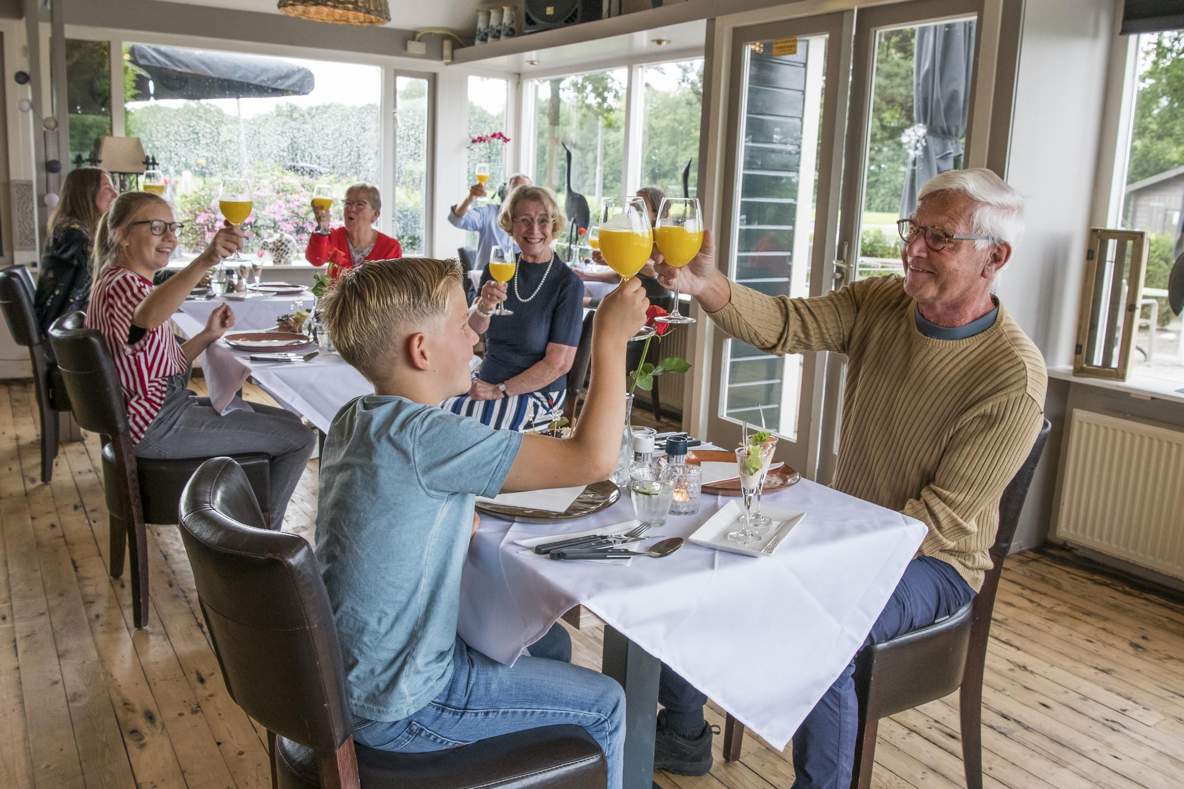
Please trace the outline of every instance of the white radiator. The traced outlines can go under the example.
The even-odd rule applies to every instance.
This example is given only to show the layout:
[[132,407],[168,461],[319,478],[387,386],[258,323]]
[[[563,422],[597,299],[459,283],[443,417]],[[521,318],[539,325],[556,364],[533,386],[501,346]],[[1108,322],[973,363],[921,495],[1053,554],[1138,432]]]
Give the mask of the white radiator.
[[1184,432],[1074,408],[1070,417],[1069,443],[1065,458],[1057,523],[1057,538],[1126,561],[1184,580]]

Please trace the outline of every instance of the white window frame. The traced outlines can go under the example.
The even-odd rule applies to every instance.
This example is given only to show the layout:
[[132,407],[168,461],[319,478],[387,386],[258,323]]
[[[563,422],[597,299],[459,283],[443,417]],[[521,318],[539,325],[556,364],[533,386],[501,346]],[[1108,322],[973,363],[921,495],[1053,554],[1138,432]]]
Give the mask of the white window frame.
[[385,221],[379,223],[388,235],[395,235],[394,221],[397,208],[397,192],[395,188],[395,170],[397,158],[397,78],[402,77],[413,79],[424,79],[428,85],[425,139],[425,192],[423,196],[424,220],[422,241],[422,254],[431,256],[434,243],[434,202],[435,186],[434,165],[435,159],[436,75],[432,72],[416,71],[399,68],[383,69],[382,95],[383,99],[381,110],[383,119],[379,132],[383,135],[380,162],[389,162],[389,166],[384,166],[381,175],[383,194],[389,195],[390,211],[383,212]]
[[1135,101],[1137,97],[1138,35],[1116,35],[1113,40],[1108,63],[1092,212],[1092,224],[1101,227],[1117,227],[1120,222],[1134,119]]
[[522,162],[522,171],[534,174],[537,163],[535,157],[535,91],[532,83],[548,79],[574,77],[595,72],[625,68],[626,74],[623,173],[621,199],[631,195],[641,186],[641,176],[644,111],[644,94],[643,67],[705,59],[703,49],[685,49],[629,59],[623,62],[610,62],[519,74],[517,84],[519,100],[518,126],[521,131],[516,157]]

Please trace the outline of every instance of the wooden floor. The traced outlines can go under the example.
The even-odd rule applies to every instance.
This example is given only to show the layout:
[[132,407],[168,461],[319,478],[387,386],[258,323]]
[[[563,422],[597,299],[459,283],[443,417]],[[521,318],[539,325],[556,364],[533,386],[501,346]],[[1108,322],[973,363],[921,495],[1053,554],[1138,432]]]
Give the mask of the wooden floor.
[[[175,527],[149,528],[151,627],[136,632],[131,625],[129,583],[107,577],[107,530],[96,440],[64,445],[51,486],[39,484],[37,428],[29,385],[0,385],[0,747],[0,787],[267,787],[269,780],[264,734],[228,698],[197,609],[191,574]],[[1184,784],[1184,607],[1044,556],[1024,555],[1009,559],[1000,592],[986,678],[983,737],[987,787],[1178,787]],[[962,785],[956,701],[948,698],[882,722],[874,784],[883,787]],[[655,778],[662,787],[740,787],[750,789],[789,785],[793,773],[787,757],[748,735],[742,762],[723,764],[716,739],[716,766],[709,776],[695,779],[659,774]],[[316,505],[314,460],[288,511],[286,528],[311,536]],[[575,634],[577,663],[598,666],[602,628],[594,621]],[[710,710],[711,721],[723,723],[718,709]]]

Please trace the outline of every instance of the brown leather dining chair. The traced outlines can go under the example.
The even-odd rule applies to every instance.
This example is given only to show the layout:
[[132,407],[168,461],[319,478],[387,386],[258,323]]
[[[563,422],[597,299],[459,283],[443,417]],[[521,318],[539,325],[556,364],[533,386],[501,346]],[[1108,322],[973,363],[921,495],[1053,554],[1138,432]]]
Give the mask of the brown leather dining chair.
[[579,401],[586,393],[586,388],[591,358],[591,343],[593,323],[595,316],[595,310],[589,310],[584,316],[582,324],[581,335],[573,359],[572,365],[567,373],[566,392],[566,399],[564,405],[564,415],[570,423],[574,423]]
[[[75,417],[81,427],[102,436],[101,462],[109,522],[110,574],[114,579],[122,576],[125,548],[130,556],[134,624],[137,629],[147,625],[149,605],[146,523],[177,524],[177,508],[184,485],[206,457],[170,460],[137,459],[134,453],[121,386],[107,346],[97,331],[85,327],[82,311],[61,316],[50,328],[49,335],[63,382],[73,404]],[[270,458],[264,453],[238,455],[255,489],[266,502],[270,485]]]
[[70,402],[63,385],[48,340],[37,321],[33,305],[35,286],[31,275],[24,265],[12,265],[0,269],[0,304],[7,326],[17,344],[28,348],[32,369],[40,426],[41,480],[46,484],[51,482],[54,462],[59,448],[59,431],[58,412],[70,412]]
[[[1005,559],[1009,551],[1032,478],[1052,426],[1045,420],[1027,459],[1006,488],[1001,499],[998,532],[990,553],[994,564],[975,598],[950,616],[927,627],[866,648],[857,655],[854,679],[860,711],[852,783],[853,789],[870,788],[879,719],[940,699],[958,689],[964,767],[968,789],[982,789],[981,723],[982,686],[993,607]],[[727,762],[740,759],[744,726],[728,714],[725,725],[723,752]]]
[[202,463],[185,489],[179,506],[183,541],[191,565],[201,610],[230,695],[250,716],[268,729],[275,788],[308,789],[315,787],[415,787],[419,789],[464,789],[468,787],[604,787],[607,779],[604,756],[595,741],[579,726],[551,726],[495,737],[450,750],[412,754],[382,752],[356,745],[352,737],[352,718],[346,698],[342,658],[330,604],[313,550],[301,536],[268,530],[243,470],[231,458],[216,458]]

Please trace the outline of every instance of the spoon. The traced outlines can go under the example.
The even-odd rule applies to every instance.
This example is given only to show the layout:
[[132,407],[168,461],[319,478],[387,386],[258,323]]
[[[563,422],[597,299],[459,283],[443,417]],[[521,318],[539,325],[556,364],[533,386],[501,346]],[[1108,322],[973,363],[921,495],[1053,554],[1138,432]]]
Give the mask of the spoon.
[[591,550],[583,549],[554,551],[548,554],[553,559],[605,559],[628,558],[635,556],[658,558],[664,557],[679,549],[686,541],[682,538],[669,538],[657,542],[647,550],[641,551],[633,551],[616,548],[611,548],[603,550]]

